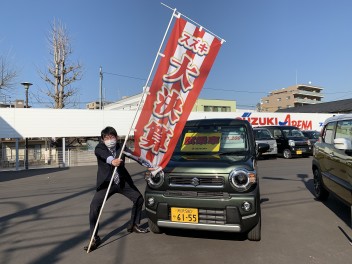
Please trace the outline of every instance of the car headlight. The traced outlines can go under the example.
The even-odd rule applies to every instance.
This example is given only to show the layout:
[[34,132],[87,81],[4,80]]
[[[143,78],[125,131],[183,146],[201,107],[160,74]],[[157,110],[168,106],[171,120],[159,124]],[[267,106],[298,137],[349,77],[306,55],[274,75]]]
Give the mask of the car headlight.
[[159,172],[154,176],[150,173],[146,173],[145,177],[145,181],[146,179],[148,185],[152,188],[159,188],[164,182],[164,173],[162,170]]
[[246,169],[235,169],[230,172],[229,177],[229,181],[231,186],[238,191],[246,191],[257,181],[256,172],[254,171],[249,171]]
[[295,141],[293,140],[288,140],[288,142],[289,146],[293,146],[291,147],[295,146]]

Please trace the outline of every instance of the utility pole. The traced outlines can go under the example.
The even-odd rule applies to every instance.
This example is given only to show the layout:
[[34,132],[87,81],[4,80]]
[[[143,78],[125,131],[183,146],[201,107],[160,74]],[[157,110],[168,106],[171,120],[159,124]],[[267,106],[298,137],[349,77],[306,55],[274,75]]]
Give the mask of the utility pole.
[[102,87],[103,75],[102,68],[100,65],[100,110],[104,109],[103,108],[103,98]]

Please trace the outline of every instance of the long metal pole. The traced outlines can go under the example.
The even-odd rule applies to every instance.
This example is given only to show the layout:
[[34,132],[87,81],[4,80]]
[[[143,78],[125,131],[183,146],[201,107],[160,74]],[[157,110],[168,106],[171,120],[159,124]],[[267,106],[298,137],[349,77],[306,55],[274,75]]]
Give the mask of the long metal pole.
[[[124,140],[123,147],[122,145],[121,151],[118,158],[120,159],[127,142],[128,138],[133,127],[139,110],[142,103],[145,95],[147,91],[147,86],[149,82],[158,58],[161,54],[161,50],[170,27],[174,16],[175,16],[176,10],[177,9],[174,9],[167,28],[157,53],[155,59],[148,77],[146,82],[142,96],[138,104],[138,106],[134,117],[131,126],[128,131]],[[106,201],[108,195],[113,181],[113,177],[111,177],[107,191],[101,208],[99,214],[94,230],[91,237],[90,242],[88,246],[87,253],[89,253],[92,242],[97,229],[102,212],[105,205]],[[116,173],[117,168],[116,166],[112,175]]]
[[104,109],[103,108],[103,98],[102,87],[103,75],[102,68],[100,65],[100,110]]
[[[28,170],[28,139],[26,136],[25,141],[25,170]],[[28,88],[29,87],[25,88],[26,94],[25,92],[26,96],[26,108],[28,111]]]

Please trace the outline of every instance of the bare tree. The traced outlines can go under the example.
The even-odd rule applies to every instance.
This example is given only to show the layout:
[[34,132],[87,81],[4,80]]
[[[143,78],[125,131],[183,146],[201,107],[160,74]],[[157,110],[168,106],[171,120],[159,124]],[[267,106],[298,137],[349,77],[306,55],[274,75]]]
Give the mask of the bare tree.
[[70,39],[67,31],[65,27],[62,23],[54,21],[51,25],[51,29],[49,33],[48,39],[50,47],[50,55],[52,56],[52,60],[47,68],[47,73],[41,73],[41,78],[48,84],[48,88],[45,94],[54,100],[53,108],[61,109],[66,106],[72,96],[76,95],[76,89],[72,87],[72,83],[81,79],[82,73],[82,67],[79,62],[75,63],[70,62],[69,58],[72,53]]
[[10,93],[13,88],[15,87],[16,83],[16,79],[18,75],[17,71],[13,68],[6,56],[0,56],[0,94],[2,94],[6,96],[6,94]]

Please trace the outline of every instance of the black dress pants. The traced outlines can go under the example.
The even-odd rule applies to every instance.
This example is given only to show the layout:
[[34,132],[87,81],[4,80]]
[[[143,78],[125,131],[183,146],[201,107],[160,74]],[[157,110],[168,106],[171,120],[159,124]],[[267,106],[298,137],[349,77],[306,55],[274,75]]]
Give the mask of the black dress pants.
[[[125,196],[130,199],[133,203],[131,214],[131,218],[130,225],[139,224],[141,219],[141,213],[144,201],[143,197],[142,195],[134,184],[130,184],[126,181],[123,188],[121,188],[120,184],[116,185],[115,183],[112,183],[109,193],[107,197],[107,201],[114,193],[119,193]],[[99,214],[101,208],[107,191],[108,183],[107,183],[105,188],[99,190],[95,194],[90,205],[90,212],[89,216],[90,228],[90,237],[92,236]],[[98,225],[95,235],[96,237],[98,234],[99,225]]]

